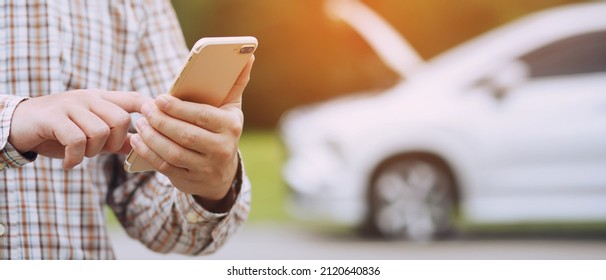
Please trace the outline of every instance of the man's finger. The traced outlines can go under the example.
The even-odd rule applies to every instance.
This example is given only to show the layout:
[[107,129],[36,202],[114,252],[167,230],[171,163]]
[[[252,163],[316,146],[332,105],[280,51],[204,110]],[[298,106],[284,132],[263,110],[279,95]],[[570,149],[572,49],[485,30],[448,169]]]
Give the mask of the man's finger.
[[122,154],[128,154],[132,149],[131,141],[131,137],[135,134],[129,133],[128,133],[123,143],[122,147],[118,149],[115,153]]
[[160,95],[156,100],[156,106],[147,103],[143,108],[143,115],[149,118],[153,118],[152,114],[157,114],[159,109],[164,113],[172,117],[216,133],[219,133],[231,128],[233,126],[232,122],[235,121],[239,124],[241,121],[228,112],[210,105],[194,103],[192,102],[182,101],[175,97],[168,95]]
[[138,135],[149,148],[165,161],[174,166],[184,168],[194,165],[192,164],[199,155],[194,151],[182,147],[170,139],[154,130],[144,118],[137,119],[136,127],[138,132]]
[[70,119],[75,123],[86,136],[86,147],[85,156],[90,158],[96,155],[102,151],[110,134],[111,131],[108,125],[98,116],[85,108],[74,108],[69,114]]
[[179,177],[186,178],[187,174],[187,170],[172,165],[160,157],[157,153],[147,146],[145,142],[142,140],[141,135],[133,135],[132,138],[133,148],[137,153],[138,157],[145,160],[148,163],[156,170],[169,177]]
[[77,165],[84,159],[86,147],[86,136],[75,123],[68,119],[64,122],[58,123],[54,129],[55,136],[60,143],[65,147],[65,154],[63,162],[63,169],[70,169]]
[[91,108],[91,111],[104,121],[111,131],[102,150],[110,152],[116,152],[123,146],[131,120],[130,115],[124,110],[116,106],[110,102],[100,102],[105,104],[99,104]]
[[[157,109],[153,108],[151,113],[146,114],[145,117],[149,124],[157,131],[170,139],[176,143],[182,146],[200,153],[206,153],[206,150],[217,146],[217,142],[212,140],[219,136],[206,127],[209,127],[208,123],[202,124],[196,124],[194,116],[189,122],[172,117]],[[194,108],[198,107],[200,104],[189,103],[194,105]],[[212,110],[220,111],[222,114],[221,110],[213,107]],[[213,119],[213,123],[219,122],[218,119]],[[181,112],[189,112],[189,110],[184,110]],[[194,109],[190,113],[195,114]]]
[[102,98],[110,102],[115,104],[129,113],[134,113],[139,112],[142,105],[146,103],[152,103],[153,99],[150,97],[141,94],[137,92],[127,91],[101,91],[100,94]]

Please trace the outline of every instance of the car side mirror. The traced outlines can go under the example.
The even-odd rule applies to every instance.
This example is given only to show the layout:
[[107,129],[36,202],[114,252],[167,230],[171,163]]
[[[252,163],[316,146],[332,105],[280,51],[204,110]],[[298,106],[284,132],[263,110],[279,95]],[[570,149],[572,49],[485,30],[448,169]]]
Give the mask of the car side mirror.
[[476,84],[477,86],[486,88],[492,92],[496,99],[502,100],[506,96],[507,92],[524,84],[528,80],[530,71],[527,65],[520,61],[513,61],[500,68],[481,79]]

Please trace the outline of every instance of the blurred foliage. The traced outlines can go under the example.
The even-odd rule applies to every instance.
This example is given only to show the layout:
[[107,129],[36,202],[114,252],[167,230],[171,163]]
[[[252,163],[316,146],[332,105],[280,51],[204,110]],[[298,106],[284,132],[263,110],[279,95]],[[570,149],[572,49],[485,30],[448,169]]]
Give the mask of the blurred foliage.
[[[248,127],[272,127],[285,110],[299,105],[311,103],[354,92],[387,87],[397,81],[398,77],[384,66],[365,42],[348,26],[325,15],[323,0],[270,0],[254,1],[232,0],[202,0],[196,1],[174,0],[173,4],[178,15],[187,41],[190,46],[199,38],[210,36],[225,36],[248,35],[256,36],[260,43],[252,79],[245,94],[244,110]],[[578,0],[460,0],[456,1],[440,0],[363,0],[383,16],[401,32],[424,58],[430,58],[443,51],[493,28],[533,11],[572,2],[583,2]]]

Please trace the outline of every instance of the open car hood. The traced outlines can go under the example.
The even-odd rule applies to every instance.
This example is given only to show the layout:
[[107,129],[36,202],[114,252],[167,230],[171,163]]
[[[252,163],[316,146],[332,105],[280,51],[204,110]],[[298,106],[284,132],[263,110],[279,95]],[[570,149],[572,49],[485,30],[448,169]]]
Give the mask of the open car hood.
[[370,46],[387,66],[402,77],[408,77],[424,64],[424,61],[414,48],[401,36],[399,32],[380,16],[367,6],[358,0],[326,0],[326,12],[335,18],[343,21],[353,28]]

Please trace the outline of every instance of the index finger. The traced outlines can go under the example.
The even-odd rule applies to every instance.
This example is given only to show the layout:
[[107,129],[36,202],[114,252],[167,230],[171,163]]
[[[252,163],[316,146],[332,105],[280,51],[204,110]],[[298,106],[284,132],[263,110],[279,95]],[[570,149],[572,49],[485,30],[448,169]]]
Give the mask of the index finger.
[[153,100],[150,96],[143,95],[137,92],[129,91],[103,91],[100,93],[102,98],[120,107],[129,113],[139,113],[142,105],[146,103],[153,102]]

